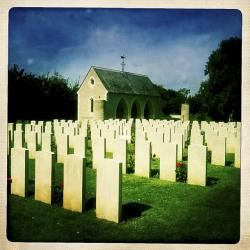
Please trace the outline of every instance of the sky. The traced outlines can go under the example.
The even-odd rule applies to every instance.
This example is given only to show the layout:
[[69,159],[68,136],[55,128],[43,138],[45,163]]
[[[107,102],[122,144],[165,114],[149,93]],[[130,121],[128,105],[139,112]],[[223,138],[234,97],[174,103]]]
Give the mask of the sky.
[[57,72],[67,78],[73,83],[77,82],[81,83],[91,66],[97,66],[121,71],[121,55],[126,55],[126,62],[125,71],[147,75],[154,83],[159,84],[168,89],[174,89],[187,88],[191,90],[191,94],[195,94],[198,90],[202,81],[206,79],[204,72],[205,66],[209,56],[218,47],[220,42],[233,36],[241,37],[242,22],[240,11],[236,10],[162,9],[93,9],[81,8],[77,9],[49,8],[12,8],[9,15],[9,68],[16,64],[27,72],[42,74]]

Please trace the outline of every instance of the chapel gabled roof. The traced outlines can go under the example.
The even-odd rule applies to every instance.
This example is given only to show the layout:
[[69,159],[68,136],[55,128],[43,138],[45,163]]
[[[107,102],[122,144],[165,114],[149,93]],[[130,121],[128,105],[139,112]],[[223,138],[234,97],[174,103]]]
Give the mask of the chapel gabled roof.
[[104,85],[107,90],[112,93],[127,94],[143,95],[150,96],[160,96],[157,90],[157,87],[151,81],[148,76],[144,75],[136,74],[128,72],[125,72],[108,69],[93,66],[93,68]]

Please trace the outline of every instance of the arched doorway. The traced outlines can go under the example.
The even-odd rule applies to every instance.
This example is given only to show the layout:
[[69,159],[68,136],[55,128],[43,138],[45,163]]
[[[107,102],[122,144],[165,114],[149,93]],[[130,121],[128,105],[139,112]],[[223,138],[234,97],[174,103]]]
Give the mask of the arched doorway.
[[148,101],[145,106],[144,109],[144,119],[149,119],[154,118],[153,107],[151,102],[149,101]]
[[132,106],[131,111],[131,118],[140,118],[141,116],[141,112],[139,104],[137,101],[135,101]]
[[116,118],[121,119],[127,118],[128,116],[128,109],[126,104],[124,100],[125,99],[121,99],[118,104],[116,110]]

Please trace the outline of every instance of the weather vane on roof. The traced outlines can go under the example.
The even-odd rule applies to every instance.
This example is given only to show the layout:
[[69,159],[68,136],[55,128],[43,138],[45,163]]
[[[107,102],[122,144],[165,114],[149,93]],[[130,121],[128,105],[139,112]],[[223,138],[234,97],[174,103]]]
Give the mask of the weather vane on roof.
[[123,54],[121,57],[122,61],[121,66],[122,64],[122,72],[124,72],[125,64],[126,66],[125,61],[126,58]]

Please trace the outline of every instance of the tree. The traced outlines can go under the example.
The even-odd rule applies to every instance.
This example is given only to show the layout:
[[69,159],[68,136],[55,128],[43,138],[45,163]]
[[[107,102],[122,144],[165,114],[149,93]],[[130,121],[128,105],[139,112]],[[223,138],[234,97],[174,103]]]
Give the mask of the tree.
[[156,85],[157,87],[158,92],[161,96],[162,102],[162,110],[163,114],[167,115],[172,114],[180,114],[181,106],[181,104],[186,102],[187,99],[190,92],[190,90],[188,89],[183,88],[177,91],[170,89],[166,89],[162,86],[160,85]]
[[[192,101],[196,106],[195,111],[208,114],[213,119],[217,121],[221,120],[228,121],[230,116],[234,120],[241,121],[241,39],[235,37],[223,41],[220,43],[218,48],[209,56],[208,61],[205,67],[205,75],[207,76],[207,80],[201,83],[198,93],[194,96]],[[191,106],[191,110],[193,113],[193,109]]]
[[9,70],[8,93],[8,121],[25,120],[51,120],[56,118],[61,119],[76,119],[77,111],[77,91],[79,87],[79,84],[70,85],[69,80],[65,79],[56,72],[52,75],[49,74],[40,76],[35,75],[31,73],[25,73],[23,68],[20,70],[16,64]]
[[179,92],[184,98],[184,102],[187,102],[188,98],[190,94],[190,89],[184,88],[182,88],[178,90],[178,94]]

